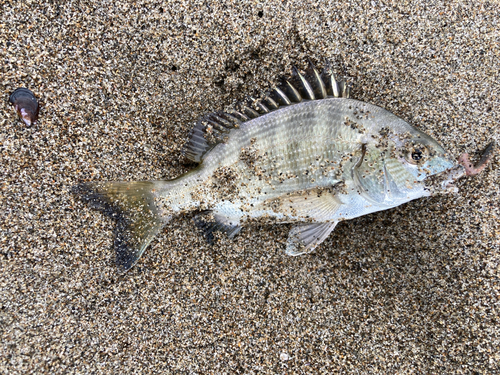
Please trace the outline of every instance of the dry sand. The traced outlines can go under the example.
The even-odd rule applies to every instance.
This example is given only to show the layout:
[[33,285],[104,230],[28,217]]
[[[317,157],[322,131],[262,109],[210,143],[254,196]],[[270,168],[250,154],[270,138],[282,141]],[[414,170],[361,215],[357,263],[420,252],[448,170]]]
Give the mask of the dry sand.
[[[0,373],[191,373],[195,374],[310,373],[499,373],[500,349],[500,290],[499,157],[478,177],[460,181],[460,194],[418,200],[393,209],[340,224],[326,242],[313,254],[294,258],[283,254],[288,226],[247,228],[233,241],[223,237],[210,248],[188,218],[178,218],[156,239],[135,268],[123,276],[116,272],[112,248],[113,222],[70,195],[70,186],[87,180],[171,179],[188,170],[179,153],[195,120],[204,113],[220,109],[245,95],[264,90],[295,64],[304,67],[308,57],[320,65],[327,58],[335,61],[353,85],[353,96],[386,108],[439,140],[453,154],[478,151],[492,139],[499,141],[500,8],[498,3],[478,0],[433,2],[371,1],[358,2],[232,1],[203,2],[187,0],[174,4],[149,1],[11,1],[0,0],[0,141]],[[21,85],[32,89],[43,104],[38,125],[28,128],[18,121],[7,101],[9,93]]]

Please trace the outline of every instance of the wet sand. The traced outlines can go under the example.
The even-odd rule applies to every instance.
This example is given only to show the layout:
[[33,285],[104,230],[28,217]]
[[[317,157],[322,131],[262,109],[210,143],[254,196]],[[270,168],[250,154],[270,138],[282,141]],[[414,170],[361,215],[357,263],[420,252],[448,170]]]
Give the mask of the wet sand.
[[[315,373],[499,373],[500,353],[499,297],[500,287],[499,155],[480,176],[459,181],[460,194],[421,199],[393,209],[342,223],[312,255],[288,257],[283,252],[289,225],[245,228],[234,241],[222,236],[210,247],[188,218],[176,218],[155,240],[135,268],[124,275],[117,274],[112,247],[114,222],[72,196],[70,189],[76,183],[98,180],[146,180],[175,178],[189,169],[179,153],[197,118],[271,86],[294,65],[305,68],[308,57],[320,67],[327,58],[351,81],[353,97],[384,107],[434,137],[455,156],[467,151],[475,156],[493,138],[499,143],[500,11],[497,3],[484,1],[416,2],[332,2],[214,2],[208,6],[187,0],[173,4],[154,2],[70,2],[64,5],[0,1],[0,138],[0,372],[8,374],[45,373],[190,373],[194,374]],[[19,86],[31,88],[42,104],[39,123],[29,128],[19,122],[7,98]]]

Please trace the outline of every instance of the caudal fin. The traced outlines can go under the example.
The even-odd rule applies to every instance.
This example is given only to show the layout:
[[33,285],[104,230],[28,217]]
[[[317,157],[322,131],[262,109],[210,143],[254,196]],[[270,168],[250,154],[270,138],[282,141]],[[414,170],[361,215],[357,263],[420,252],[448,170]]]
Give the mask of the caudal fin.
[[116,264],[123,271],[129,270],[139,259],[149,244],[166,223],[159,213],[154,200],[153,190],[156,182],[148,181],[140,182],[108,182],[86,183],[75,186],[73,191],[90,204],[90,206],[103,212],[117,221],[114,245],[116,252]]

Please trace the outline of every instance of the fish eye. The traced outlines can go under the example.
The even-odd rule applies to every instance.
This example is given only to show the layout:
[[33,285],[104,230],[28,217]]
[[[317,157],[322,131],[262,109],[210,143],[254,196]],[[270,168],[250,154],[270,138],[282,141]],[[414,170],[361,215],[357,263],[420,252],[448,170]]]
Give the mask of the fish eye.
[[418,162],[419,161],[423,158],[423,155],[422,150],[418,149],[416,149],[411,153],[411,157],[413,160]]
[[414,145],[407,151],[407,155],[406,160],[411,164],[418,164],[424,161],[428,155],[428,150],[425,146],[421,145]]

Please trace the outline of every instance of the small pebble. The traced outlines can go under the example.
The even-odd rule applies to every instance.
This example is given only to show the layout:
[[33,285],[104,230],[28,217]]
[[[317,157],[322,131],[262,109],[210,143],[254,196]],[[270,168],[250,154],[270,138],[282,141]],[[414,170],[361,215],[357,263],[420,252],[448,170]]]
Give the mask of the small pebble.
[[37,121],[39,112],[39,104],[32,91],[26,88],[18,88],[11,94],[9,98],[9,102],[13,105],[17,113],[20,118],[27,126],[31,126]]

